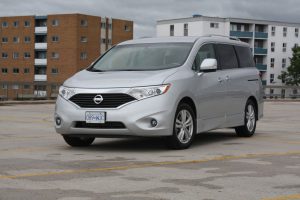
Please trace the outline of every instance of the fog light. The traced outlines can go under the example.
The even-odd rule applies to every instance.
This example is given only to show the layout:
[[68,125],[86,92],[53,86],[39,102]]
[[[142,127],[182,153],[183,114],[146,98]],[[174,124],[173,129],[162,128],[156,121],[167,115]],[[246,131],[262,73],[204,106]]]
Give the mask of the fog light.
[[156,119],[152,119],[150,122],[151,126],[153,127],[157,126],[158,123]]
[[60,117],[56,117],[55,121],[57,126],[60,126],[62,121]]

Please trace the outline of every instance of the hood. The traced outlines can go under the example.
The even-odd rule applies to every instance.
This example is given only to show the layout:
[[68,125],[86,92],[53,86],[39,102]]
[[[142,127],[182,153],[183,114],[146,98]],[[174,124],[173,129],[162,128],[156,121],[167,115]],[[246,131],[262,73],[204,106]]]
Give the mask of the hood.
[[96,72],[92,72],[85,70],[79,72],[64,82],[64,86],[68,87],[83,88],[91,88],[89,89],[98,88],[110,88],[131,87],[157,85],[164,83],[164,80],[177,71],[177,68],[173,68],[171,69],[151,71],[118,71]]

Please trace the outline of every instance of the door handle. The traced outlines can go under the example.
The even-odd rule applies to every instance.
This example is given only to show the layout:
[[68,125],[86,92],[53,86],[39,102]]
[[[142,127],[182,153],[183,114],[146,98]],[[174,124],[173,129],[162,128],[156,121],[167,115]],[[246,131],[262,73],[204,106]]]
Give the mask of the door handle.
[[219,84],[220,83],[224,82],[223,81],[223,80],[220,76],[218,79]]
[[231,78],[227,75],[225,78],[226,81],[229,81],[230,79]]

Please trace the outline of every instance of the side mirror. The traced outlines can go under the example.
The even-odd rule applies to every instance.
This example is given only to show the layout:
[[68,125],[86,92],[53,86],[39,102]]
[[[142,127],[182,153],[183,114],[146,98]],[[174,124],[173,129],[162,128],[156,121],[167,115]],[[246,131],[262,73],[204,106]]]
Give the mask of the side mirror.
[[207,58],[203,60],[200,66],[200,71],[204,71],[217,70],[217,60],[212,58]]

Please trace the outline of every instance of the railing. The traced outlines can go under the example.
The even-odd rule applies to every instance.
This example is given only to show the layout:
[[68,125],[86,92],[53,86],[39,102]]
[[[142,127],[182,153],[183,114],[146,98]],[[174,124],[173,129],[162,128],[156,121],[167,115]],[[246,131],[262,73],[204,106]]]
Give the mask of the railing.
[[253,32],[241,31],[230,31],[230,36],[232,36],[240,38],[253,38]]
[[267,71],[267,65],[265,64],[257,63],[256,66],[257,69],[261,71]]
[[264,98],[267,99],[300,99],[300,87],[294,86],[276,86],[266,85],[264,91],[265,89],[265,94]]
[[267,49],[265,48],[255,47],[254,50],[254,54],[259,55],[267,55]]
[[255,32],[255,38],[258,39],[267,39],[268,37],[268,33],[262,32]]

